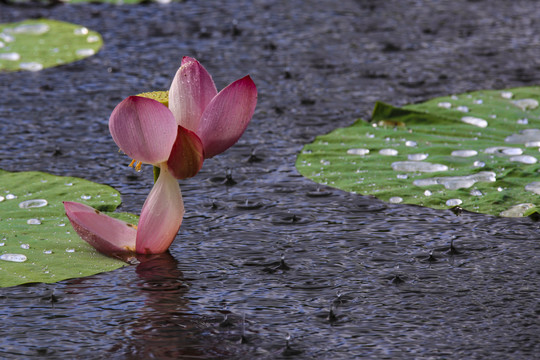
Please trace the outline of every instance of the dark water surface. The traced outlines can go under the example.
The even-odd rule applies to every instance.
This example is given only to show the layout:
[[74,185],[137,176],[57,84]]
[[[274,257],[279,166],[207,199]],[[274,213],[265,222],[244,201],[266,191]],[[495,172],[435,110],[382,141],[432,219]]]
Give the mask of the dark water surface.
[[[529,219],[502,219],[482,215],[385,204],[377,200],[327,188],[318,190],[318,185],[298,175],[294,165],[297,152],[315,136],[352,123],[358,117],[368,118],[376,99],[398,105],[463,91],[540,84],[540,8],[535,0],[417,1],[320,0],[314,1],[194,1],[165,5],[114,6],[97,4],[42,7],[0,5],[1,23],[43,16],[81,24],[101,33],[106,44],[100,53],[83,61],[42,71],[0,74],[1,168],[9,171],[38,170],[79,177],[115,186],[123,195],[122,211],[139,212],[153,182],[149,166],[133,174],[108,133],[107,118],[116,104],[128,95],[168,87],[183,55],[197,57],[209,71],[220,88],[249,72],[259,87],[259,102],[253,121],[238,144],[222,155],[207,161],[199,176],[181,183],[187,213],[170,255],[112,272],[48,285],[36,284],[0,289],[0,358],[227,359],[237,358],[370,359],[532,359],[540,353],[539,224]],[[219,182],[230,167],[237,184],[229,187]],[[253,148],[260,162],[248,162]],[[448,251],[452,240],[459,254]]]

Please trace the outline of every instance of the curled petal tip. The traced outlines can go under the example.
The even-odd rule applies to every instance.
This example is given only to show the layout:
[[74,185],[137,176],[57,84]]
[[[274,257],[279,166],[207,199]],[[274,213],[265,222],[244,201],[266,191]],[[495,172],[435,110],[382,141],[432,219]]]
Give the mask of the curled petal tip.
[[136,243],[136,227],[123,221],[108,216],[89,206],[74,202],[63,202],[66,214],[77,234],[100,252],[113,257],[118,257],[123,254],[134,252]]

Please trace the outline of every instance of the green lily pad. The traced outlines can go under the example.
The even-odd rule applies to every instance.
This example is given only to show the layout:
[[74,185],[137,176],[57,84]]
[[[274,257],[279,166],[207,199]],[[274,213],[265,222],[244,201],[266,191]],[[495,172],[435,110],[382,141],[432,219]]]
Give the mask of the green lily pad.
[[14,71],[21,70],[38,71],[44,68],[60,65],[79,60],[93,55],[98,52],[103,43],[101,36],[96,32],[90,30],[83,26],[59,21],[44,19],[26,20],[21,22],[0,24],[0,71]]
[[[116,269],[126,265],[123,261],[104,256],[81,239],[73,229],[64,212],[63,201],[76,201],[86,204],[104,212],[114,211],[121,201],[120,194],[113,188],[78,178],[56,176],[40,172],[23,172],[13,173],[0,170],[0,286],[4,287],[33,282],[52,283],[70,278],[87,276]],[[125,213],[107,213],[130,223],[137,223],[137,216]]]
[[408,105],[400,108],[381,103],[375,105],[371,123],[359,120],[349,127],[337,129],[328,134],[317,137],[314,142],[305,146],[297,159],[296,165],[300,173],[316,182],[363,195],[372,195],[382,200],[394,203],[415,204],[440,209],[448,208],[458,205],[469,211],[501,216],[525,216],[535,212],[539,202],[540,186],[539,172],[540,124],[540,86],[510,89],[480,91],[432,99],[424,103]]

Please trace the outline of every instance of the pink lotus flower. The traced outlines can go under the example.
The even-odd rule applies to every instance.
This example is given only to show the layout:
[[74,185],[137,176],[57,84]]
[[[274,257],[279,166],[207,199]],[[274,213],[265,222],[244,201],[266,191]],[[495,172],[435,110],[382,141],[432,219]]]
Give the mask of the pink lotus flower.
[[205,158],[212,157],[224,151],[235,143],[245,130],[253,114],[257,99],[257,89],[249,76],[237,80],[218,93],[209,73],[194,59],[185,56],[169,90],[169,108],[155,100],[138,96],[131,96],[124,100],[113,110],[109,122],[109,129],[114,140],[121,150],[137,162],[151,164],[160,169],[159,176],[142,208],[139,223],[137,227],[107,216],[88,206],[72,202],[64,202],[66,214],[79,236],[101,252],[111,255],[133,252],[140,254],[158,254],[166,251],[176,236],[182,221],[184,209],[181,193],[177,180],[197,175]]

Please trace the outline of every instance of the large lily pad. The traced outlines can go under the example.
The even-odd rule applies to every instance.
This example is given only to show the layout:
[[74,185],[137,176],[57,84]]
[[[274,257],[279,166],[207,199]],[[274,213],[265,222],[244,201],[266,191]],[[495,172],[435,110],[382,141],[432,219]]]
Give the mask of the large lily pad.
[[[87,276],[116,269],[126,265],[123,261],[107,257],[97,252],[89,245],[78,237],[65,215],[62,201],[78,201],[105,212],[113,211],[121,202],[120,194],[113,188],[78,178],[56,176],[40,172],[26,172],[12,173],[0,170],[0,286],[5,287],[31,282],[40,282],[51,283],[70,278]],[[133,223],[137,222],[137,216],[124,213],[108,214]]]
[[0,71],[14,71],[21,70],[38,71],[44,68],[55,66],[79,60],[97,53],[103,44],[101,36],[96,32],[90,30],[83,26],[59,21],[44,19],[38,19],[12,23],[0,24]]
[[328,134],[317,137],[313,143],[305,146],[298,157],[296,165],[301,174],[319,183],[364,195],[373,195],[380,199],[394,203],[415,204],[440,209],[458,205],[470,211],[503,216],[521,216],[534,212],[538,204],[540,191],[539,165],[540,129],[540,87],[528,87],[499,91],[480,91],[438,98],[423,103],[410,105],[400,108],[381,103],[376,104],[370,124],[360,119],[350,127],[337,129]]

